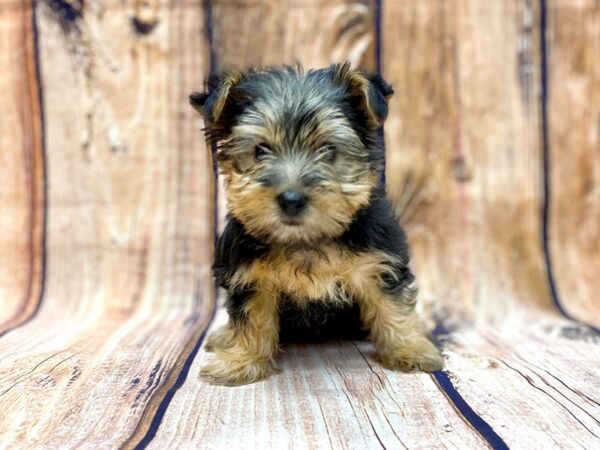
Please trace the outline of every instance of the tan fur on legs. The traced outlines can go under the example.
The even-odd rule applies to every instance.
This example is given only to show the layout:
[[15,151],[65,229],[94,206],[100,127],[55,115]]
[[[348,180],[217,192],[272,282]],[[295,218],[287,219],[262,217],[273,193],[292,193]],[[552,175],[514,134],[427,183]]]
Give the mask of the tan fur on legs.
[[[272,292],[264,291],[257,294],[249,301],[245,310],[245,316],[235,322],[229,337],[228,332],[219,330],[214,342],[229,344],[222,347],[214,345],[215,356],[207,365],[202,368],[200,374],[202,378],[214,384],[227,385],[239,385],[255,382],[267,377],[274,367],[274,357],[278,343],[279,327],[277,297]],[[228,337],[232,338],[230,342],[225,341]]]
[[364,290],[366,295],[359,299],[361,308],[361,314],[363,321],[371,330],[371,338],[376,348],[379,362],[385,367],[406,372],[420,371],[432,372],[443,369],[443,359],[440,353],[427,337],[425,329],[420,319],[414,310],[417,289],[408,287],[398,299],[384,293],[376,286],[370,286]]
[[204,348],[207,352],[212,352],[217,349],[225,349],[229,347],[233,344],[233,329],[229,322],[210,333],[206,341]]

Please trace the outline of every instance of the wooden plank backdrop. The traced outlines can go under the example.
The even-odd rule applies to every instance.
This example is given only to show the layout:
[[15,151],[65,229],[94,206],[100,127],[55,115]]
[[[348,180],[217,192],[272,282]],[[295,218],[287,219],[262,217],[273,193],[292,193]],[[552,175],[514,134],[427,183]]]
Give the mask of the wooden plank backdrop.
[[[156,1],[6,0],[0,2],[0,287],[0,448],[382,448],[600,448],[600,191],[600,4],[595,0],[421,0],[216,0]],[[208,75],[227,68],[298,62],[315,67],[346,60],[381,74],[396,88],[384,134],[387,158],[386,186],[410,241],[421,292],[420,306],[444,351],[448,368],[434,375],[393,373],[378,366],[366,341],[286,346],[279,359],[282,372],[261,383],[235,388],[209,386],[196,376],[207,355],[200,349],[206,330],[227,320],[209,274],[214,234],[224,214],[222,194],[215,185],[210,152],[200,134],[201,123],[186,102],[189,92],[200,89]]]

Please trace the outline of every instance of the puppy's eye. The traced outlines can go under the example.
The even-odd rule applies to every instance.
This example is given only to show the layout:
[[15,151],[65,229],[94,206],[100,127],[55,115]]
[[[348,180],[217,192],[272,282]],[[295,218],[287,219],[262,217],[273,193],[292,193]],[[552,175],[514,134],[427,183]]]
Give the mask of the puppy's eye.
[[260,161],[266,158],[272,151],[272,150],[268,144],[262,143],[256,146],[254,150],[254,156],[255,160]]
[[334,145],[330,144],[325,144],[318,149],[316,153],[325,161],[331,163],[333,163],[336,159],[337,153],[336,148]]

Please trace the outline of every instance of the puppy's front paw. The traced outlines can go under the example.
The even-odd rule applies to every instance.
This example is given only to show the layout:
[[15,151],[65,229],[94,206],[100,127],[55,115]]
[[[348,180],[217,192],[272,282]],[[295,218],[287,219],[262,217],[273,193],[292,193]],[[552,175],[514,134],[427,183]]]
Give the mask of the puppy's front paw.
[[205,351],[210,352],[221,349],[225,349],[231,346],[233,342],[233,333],[230,326],[226,324],[215,330],[208,335],[204,348]]
[[437,371],[442,369],[444,364],[443,358],[441,354],[434,344],[424,337],[419,337],[406,342],[402,345],[388,349],[379,349],[377,359],[385,367],[389,369],[405,372],[411,372],[420,371],[429,373]]
[[215,385],[234,386],[247,384],[259,381],[268,377],[272,370],[271,363],[267,360],[254,360],[246,359],[236,360],[232,359],[225,354],[218,352],[216,356],[203,367],[200,372],[200,377],[206,381]]

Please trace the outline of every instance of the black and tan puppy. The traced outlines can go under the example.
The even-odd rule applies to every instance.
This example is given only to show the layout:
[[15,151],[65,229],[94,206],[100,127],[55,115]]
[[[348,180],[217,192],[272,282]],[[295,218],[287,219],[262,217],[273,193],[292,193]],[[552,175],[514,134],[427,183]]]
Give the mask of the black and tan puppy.
[[204,115],[206,137],[218,146],[217,158],[220,171],[224,176],[229,218],[216,250],[214,273],[218,283],[228,291],[229,324],[209,335],[206,347],[216,355],[202,370],[201,375],[212,383],[231,385],[250,383],[265,378],[273,368],[280,338],[300,338],[354,336],[359,329],[368,330],[381,363],[390,369],[433,371],[440,369],[443,363],[440,353],[427,338],[425,329],[415,311],[416,293],[415,280],[408,267],[409,258],[406,240],[379,185],[379,173],[382,168],[383,150],[376,145],[376,132],[387,115],[387,100],[394,91],[381,77],[353,69],[345,64],[304,73],[300,68],[286,67],[228,73],[209,81],[209,93],[193,93],[190,98],[192,105]]

